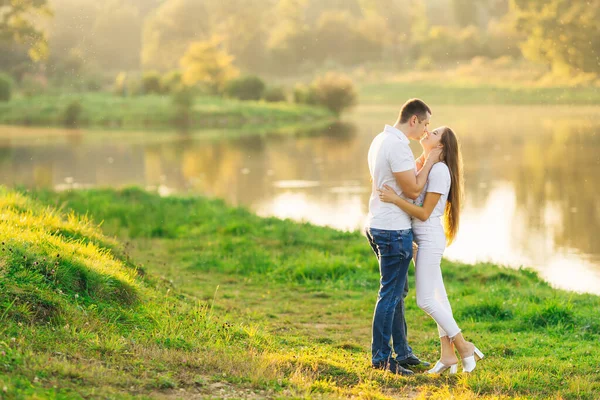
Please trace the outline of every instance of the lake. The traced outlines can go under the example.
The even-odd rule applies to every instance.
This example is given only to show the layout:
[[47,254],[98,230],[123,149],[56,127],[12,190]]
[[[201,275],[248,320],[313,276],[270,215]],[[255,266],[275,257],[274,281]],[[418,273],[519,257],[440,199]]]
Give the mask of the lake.
[[[109,132],[11,127],[0,127],[0,184],[58,189],[135,185],[157,190],[162,194],[191,193],[226,199],[229,204],[246,206],[259,214],[302,220],[346,230],[361,229],[367,211],[370,186],[366,155],[372,138],[383,129],[384,124],[394,122],[398,112],[397,106],[360,106],[337,124],[321,131],[301,131],[294,135],[255,135],[227,138],[231,132],[217,131],[190,133],[130,132]],[[450,259],[471,263],[488,261],[513,267],[532,267],[555,287],[600,294],[600,199],[597,194],[600,183],[600,107],[531,106],[448,106],[433,108],[432,128],[443,125],[451,126],[460,138],[465,166],[465,204],[458,238],[445,254]],[[415,155],[419,154],[419,143],[411,144]]]

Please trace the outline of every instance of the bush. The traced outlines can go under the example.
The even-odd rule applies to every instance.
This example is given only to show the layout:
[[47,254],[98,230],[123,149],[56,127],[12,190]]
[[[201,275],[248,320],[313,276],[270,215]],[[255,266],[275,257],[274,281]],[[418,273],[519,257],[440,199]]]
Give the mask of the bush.
[[62,114],[62,122],[65,126],[70,127],[76,127],[81,118],[81,115],[83,111],[83,108],[81,104],[78,100],[73,100],[75,101],[70,102],[65,109]]
[[301,84],[297,84],[294,88],[293,93],[293,102],[300,104],[309,104],[313,105],[317,103],[315,96],[315,92],[309,87],[305,85]]
[[85,77],[82,82],[84,90],[90,92],[97,92],[102,90],[105,81],[103,77],[98,75],[91,75]]
[[160,75],[156,72],[147,72],[143,74],[141,82],[141,89],[143,94],[151,94],[153,93],[158,94],[162,93],[161,83],[161,79]]
[[160,80],[160,87],[162,92],[165,93],[176,94],[177,92],[182,90],[182,72],[175,70],[170,72],[169,72],[162,76]]
[[11,97],[12,94],[13,82],[12,78],[8,75],[6,74],[0,73],[0,101],[9,101]]
[[287,101],[287,98],[286,93],[283,87],[270,87],[265,90],[263,97],[264,100],[268,102],[283,102]]
[[228,81],[225,87],[225,94],[229,97],[236,98],[242,100],[258,100],[262,97],[265,90],[265,84],[263,80],[256,76],[246,76]]
[[325,107],[332,111],[337,117],[346,109],[356,104],[357,98],[357,94],[351,79],[344,75],[333,73],[329,73],[324,76],[316,79],[310,87],[316,103]]

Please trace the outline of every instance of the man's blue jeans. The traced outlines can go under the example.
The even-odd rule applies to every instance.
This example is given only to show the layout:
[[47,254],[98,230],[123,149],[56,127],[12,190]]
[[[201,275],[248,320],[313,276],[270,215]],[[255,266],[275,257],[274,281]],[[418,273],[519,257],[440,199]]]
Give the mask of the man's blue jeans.
[[372,365],[380,365],[388,361],[391,355],[392,349],[390,345],[391,338],[397,362],[402,362],[413,354],[407,340],[407,328],[405,319],[404,300],[408,292],[407,275],[409,264],[412,257],[412,244],[413,238],[412,229],[395,231],[367,228],[366,234],[370,244],[379,261],[380,279],[380,287],[373,317],[372,348]]

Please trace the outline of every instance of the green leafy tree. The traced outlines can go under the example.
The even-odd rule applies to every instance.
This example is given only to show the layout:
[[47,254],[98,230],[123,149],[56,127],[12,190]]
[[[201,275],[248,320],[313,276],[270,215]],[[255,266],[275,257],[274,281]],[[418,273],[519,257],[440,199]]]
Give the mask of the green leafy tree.
[[600,23],[600,1],[596,0],[587,1],[555,0],[512,0],[511,6],[517,14],[517,27],[519,31],[527,35],[527,39],[520,45],[524,56],[529,59],[546,63],[551,66],[554,72],[564,74],[572,71],[600,74]]
[[99,66],[103,68],[120,69],[138,69],[140,65],[141,35],[142,23],[138,9],[131,5],[127,4],[125,0],[109,0],[100,4],[92,29],[92,43],[94,55]]
[[36,26],[34,21],[41,16],[50,16],[51,12],[46,0],[24,0],[16,1],[2,0],[0,3],[0,41],[12,41],[26,44],[29,48],[28,54],[32,60],[37,61],[47,58],[48,50],[46,37],[43,31]]
[[280,0],[275,11],[277,18],[277,22],[273,28],[267,45],[273,59],[273,64],[276,70],[294,70],[311,59],[310,54],[310,50],[314,42],[314,35],[312,35],[311,30],[306,17],[306,11],[308,0]]
[[54,11],[54,17],[46,23],[45,29],[48,35],[49,56],[47,63],[47,70],[56,83],[71,83],[75,79],[81,76],[86,66],[91,66],[95,59],[92,44],[93,40],[91,28],[94,24],[98,6],[94,0],[78,0],[77,7],[73,7],[72,0],[51,0],[51,5]]
[[167,0],[149,16],[144,24],[142,38],[142,53],[141,58],[143,67],[149,69],[157,69],[162,71],[171,70],[178,67],[178,63],[192,42],[206,40],[210,35],[210,22],[205,4],[196,0]]
[[272,11],[276,6],[278,0],[260,0],[260,6],[257,6],[256,0],[214,0],[205,2],[210,17],[211,33],[223,38],[223,43],[236,60],[236,64],[248,71],[258,72],[268,66],[267,51],[265,44],[269,37],[270,30],[276,20]]
[[478,2],[471,0],[452,0],[452,4],[454,13],[454,17],[457,22],[460,26],[465,27],[471,25],[478,25],[479,21],[479,15],[478,10],[479,6]]
[[[351,15],[350,12],[328,11],[322,14],[317,23],[315,33],[318,40],[316,45],[317,57],[317,61],[321,62],[330,59],[338,62],[342,64],[350,65],[362,62],[369,59],[379,58],[381,55],[382,38],[376,38],[375,35],[371,35],[370,27],[361,25],[364,20],[359,19]],[[344,37],[344,40],[339,40],[340,37]]]

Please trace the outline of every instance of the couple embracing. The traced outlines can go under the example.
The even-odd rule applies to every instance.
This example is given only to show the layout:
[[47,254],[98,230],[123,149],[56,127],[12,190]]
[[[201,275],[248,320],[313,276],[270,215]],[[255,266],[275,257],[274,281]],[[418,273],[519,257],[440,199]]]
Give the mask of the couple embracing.
[[[372,182],[372,192],[369,203],[369,213],[366,226],[366,235],[379,263],[380,287],[374,313],[372,330],[372,367],[403,375],[412,375],[410,368],[421,365],[426,367],[430,364],[418,359],[408,344],[404,305],[404,299],[408,293],[407,272],[413,253],[413,240],[416,245],[414,252],[417,305],[437,322],[441,346],[441,355],[436,364],[427,373],[457,372],[458,359],[454,350],[460,355],[463,372],[471,372],[483,355],[472,343],[465,340],[453,316],[444,285],[440,265],[444,249],[454,238],[458,228],[462,186],[462,164],[460,150],[455,133],[447,126],[428,131],[432,110],[420,99],[411,99],[404,104],[394,126],[386,125],[384,131],[375,137],[369,149],[368,161]],[[408,140],[420,140],[423,152],[415,162]]]

